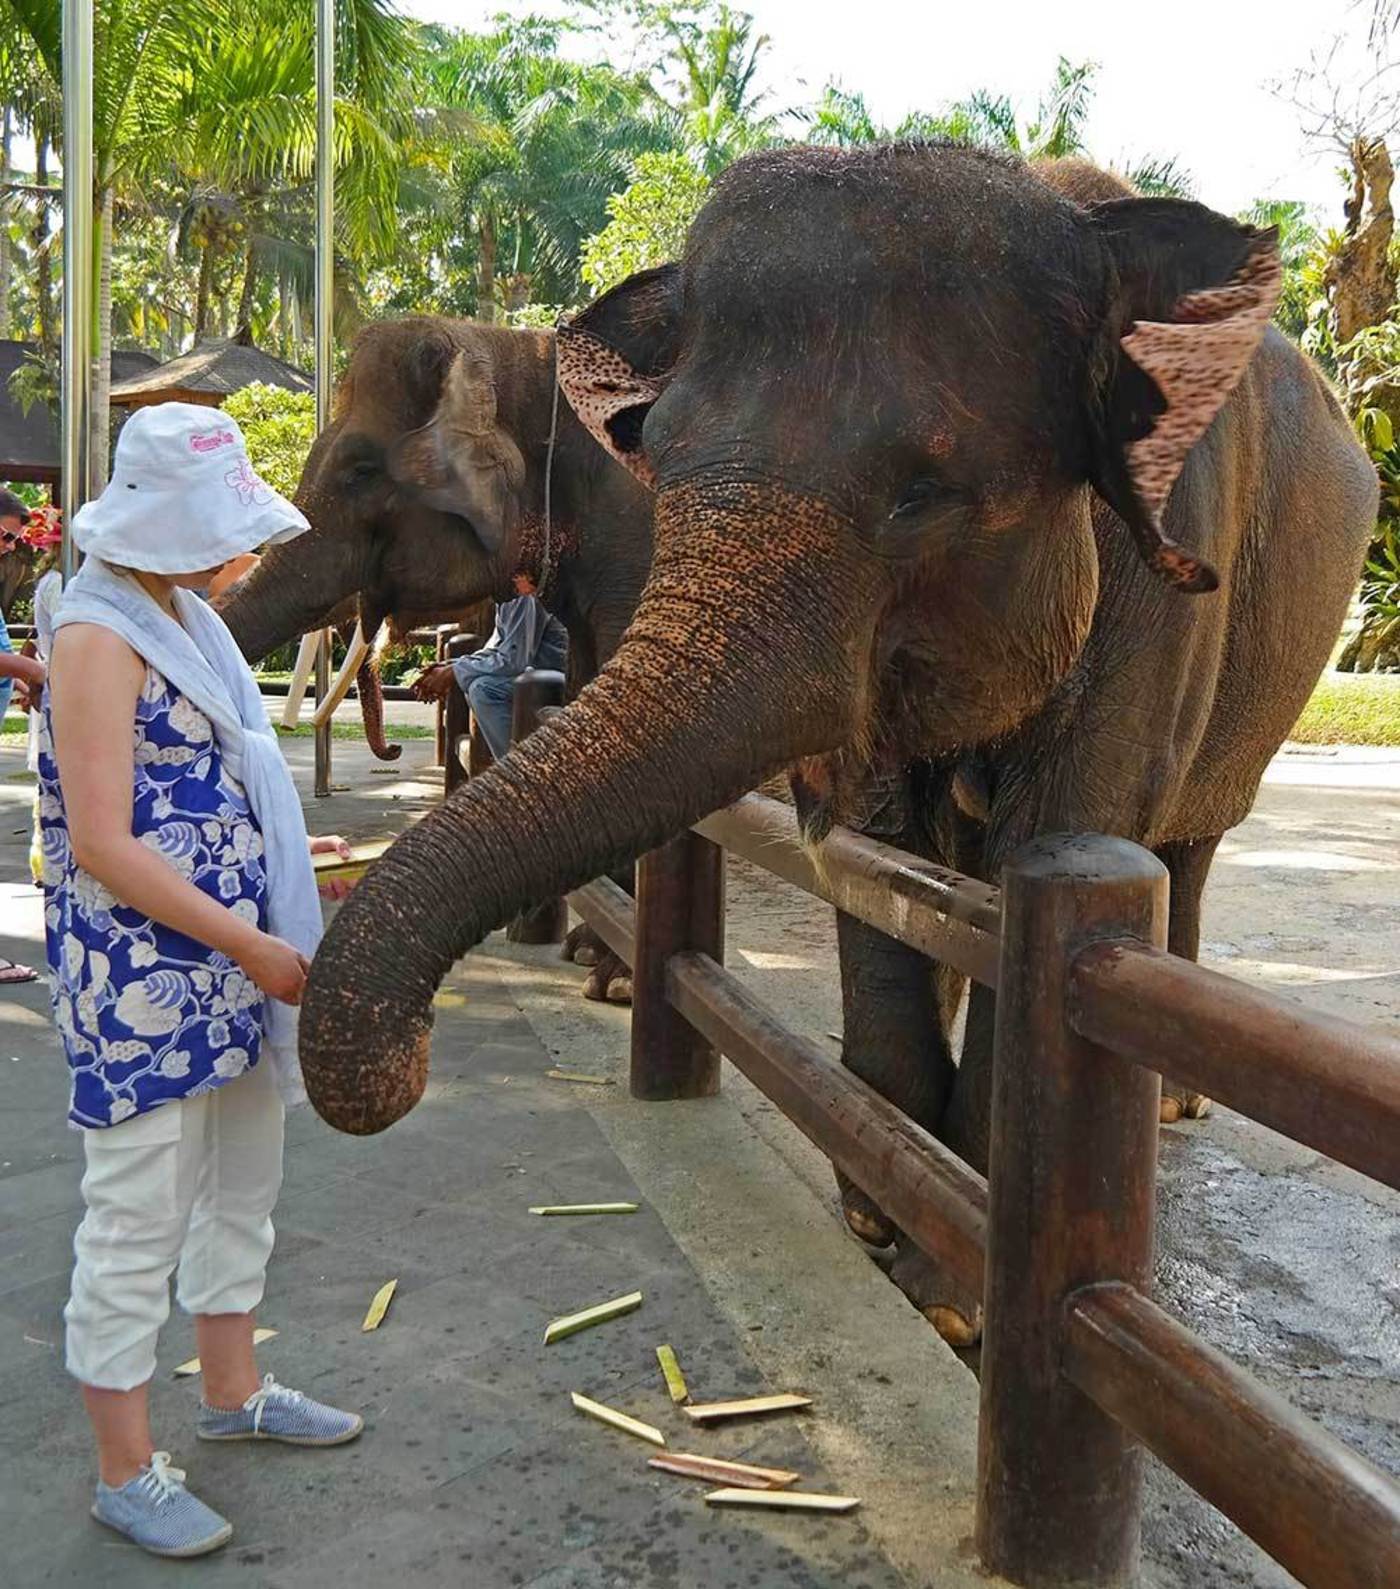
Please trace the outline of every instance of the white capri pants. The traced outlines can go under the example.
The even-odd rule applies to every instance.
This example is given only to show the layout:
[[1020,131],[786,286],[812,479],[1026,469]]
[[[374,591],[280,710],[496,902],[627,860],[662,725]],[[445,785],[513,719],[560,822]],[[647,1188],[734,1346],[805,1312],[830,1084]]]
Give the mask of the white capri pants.
[[169,1278],[178,1261],[177,1299],[184,1312],[197,1315],[251,1312],[260,1303],[275,1233],[270,1216],[281,1184],[284,1110],[269,1057],[243,1076],[208,1093],[162,1105],[112,1127],[84,1131],[86,1169],[81,1186],[87,1210],[75,1236],[76,1263],[66,1310],[66,1367],[81,1383],[102,1389],[128,1390],[148,1382],[155,1370],[157,1336],[170,1311]]

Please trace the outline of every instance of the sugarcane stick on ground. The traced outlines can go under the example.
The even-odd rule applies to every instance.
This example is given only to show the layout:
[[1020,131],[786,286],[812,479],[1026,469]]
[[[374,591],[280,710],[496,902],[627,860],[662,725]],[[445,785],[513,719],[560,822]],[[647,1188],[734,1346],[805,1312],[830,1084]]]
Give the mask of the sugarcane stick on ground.
[[592,1418],[609,1426],[659,1446],[665,1446],[665,1437],[657,1428],[575,1392],[571,1392],[571,1400],[577,1410]]
[[610,1086],[614,1085],[613,1078],[572,1071],[556,1067],[547,1070],[545,1074],[548,1078],[563,1081],[598,1086]]
[[707,1504],[758,1507],[832,1513],[843,1513],[855,1510],[861,1503],[858,1497],[843,1496],[786,1490],[762,1490],[747,1488],[726,1488],[711,1492],[705,1496]]
[[572,1314],[555,1319],[547,1327],[544,1338],[544,1345],[552,1344],[593,1326],[628,1314],[641,1306],[644,1294],[638,1291]]
[[631,1214],[638,1211],[640,1205],[633,1202],[618,1202],[568,1205],[551,1205],[533,1206],[528,1209],[531,1214],[541,1216],[607,1215]]
[[363,1333],[378,1329],[386,1313],[397,1286],[397,1279],[393,1279],[381,1286],[373,1298],[361,1327]]
[[688,1400],[689,1392],[674,1349],[669,1344],[656,1347],[656,1353],[672,1402],[681,1406]]
[[764,1489],[784,1488],[796,1482],[800,1476],[796,1471],[769,1468],[688,1453],[668,1453],[648,1459],[650,1467],[724,1486]]
[[771,1396],[686,1406],[683,1410],[695,1423],[704,1424],[734,1418],[760,1416],[806,1408],[812,1405],[811,1397],[785,1393]]

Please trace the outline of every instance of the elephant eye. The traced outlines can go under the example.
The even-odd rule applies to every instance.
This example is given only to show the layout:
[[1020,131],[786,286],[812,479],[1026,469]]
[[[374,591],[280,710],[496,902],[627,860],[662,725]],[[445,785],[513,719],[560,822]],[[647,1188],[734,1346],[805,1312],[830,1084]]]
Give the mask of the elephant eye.
[[346,468],[344,474],[344,483],[347,490],[363,489],[379,477],[382,471],[377,460],[367,457],[362,457],[350,463]]
[[890,518],[896,520],[913,517],[945,500],[948,494],[940,482],[927,478],[920,478],[913,481],[906,487],[890,513]]

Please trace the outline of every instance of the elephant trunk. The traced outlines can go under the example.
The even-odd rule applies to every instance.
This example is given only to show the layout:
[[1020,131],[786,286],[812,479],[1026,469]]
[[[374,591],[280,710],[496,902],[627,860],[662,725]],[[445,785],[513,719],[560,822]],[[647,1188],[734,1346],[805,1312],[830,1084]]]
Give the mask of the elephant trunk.
[[251,663],[329,621],[333,610],[363,585],[367,572],[366,557],[359,540],[315,528],[264,554],[256,567],[230,588],[214,603],[245,658]]
[[363,725],[368,746],[375,758],[382,761],[397,761],[402,753],[402,746],[398,744],[389,745],[385,739],[383,698],[377,651],[372,647],[356,672],[356,684]]
[[657,499],[657,555],[636,616],[618,652],[570,707],[401,837],[344,904],[312,965],[301,1016],[301,1057],[311,1101],[332,1126],[355,1134],[382,1130],[414,1106],[426,1085],[432,996],[455,959],[522,908],[621,866],[800,756],[832,748],[849,737],[856,661],[847,618],[868,579],[839,549],[850,537],[830,533],[831,510],[765,487],[675,489]]

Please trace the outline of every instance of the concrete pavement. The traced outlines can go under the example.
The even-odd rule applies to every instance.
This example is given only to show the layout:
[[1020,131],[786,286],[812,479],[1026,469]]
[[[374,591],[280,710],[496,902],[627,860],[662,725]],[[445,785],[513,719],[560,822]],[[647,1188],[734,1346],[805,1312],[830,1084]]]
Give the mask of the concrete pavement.
[[[578,974],[545,951],[508,949],[498,937],[461,963],[440,996],[433,1076],[423,1105],[382,1138],[339,1138],[307,1109],[290,1117],[279,1235],[260,1321],[280,1332],[261,1349],[262,1365],[287,1383],[364,1411],[368,1430],[358,1445],[329,1452],[196,1445],[190,1433],[199,1382],[169,1375],[194,1350],[191,1323],[176,1314],[164,1334],[152,1398],[158,1436],[203,1495],[236,1523],[233,1543],[215,1559],[158,1565],[87,1518],[92,1466],[85,1419],[61,1361],[61,1318],[79,1201],[80,1140],[62,1125],[67,1083],[41,983],[3,992],[0,1016],[0,1577],[9,1586],[143,1585],[168,1580],[292,1589],[368,1584],[690,1589],[870,1589],[987,1583],[969,1557],[976,1385],[834,1222],[822,1197],[753,1130],[738,1092],[692,1105],[636,1106],[621,1089],[552,1082],[543,1073],[560,1060],[619,1076],[627,1016],[577,999]],[[809,1487],[862,1495],[864,1510],[850,1518],[735,1515],[705,1508],[704,1486],[649,1470],[648,1446],[576,1416],[567,1393],[576,1389],[663,1427],[671,1444],[800,1469]],[[361,747],[337,744],[337,778],[355,791],[312,805],[311,826],[360,838],[394,831],[437,797],[419,772],[432,742],[410,742],[398,767],[373,768]],[[39,899],[25,878],[29,789],[18,753],[4,752],[0,775],[0,952],[41,964]],[[697,1399],[802,1388],[816,1399],[812,1414],[705,1433],[691,1430],[665,1397],[653,1351],[663,1340],[675,1346]],[[640,1312],[547,1349],[540,1342],[548,1318],[636,1288],[646,1295]],[[634,1216],[550,1221],[527,1214],[531,1203],[625,1199],[644,1204]],[[386,1324],[370,1335],[359,1328],[371,1295],[389,1277],[400,1281]],[[287,746],[304,788],[309,782],[310,742]]]

